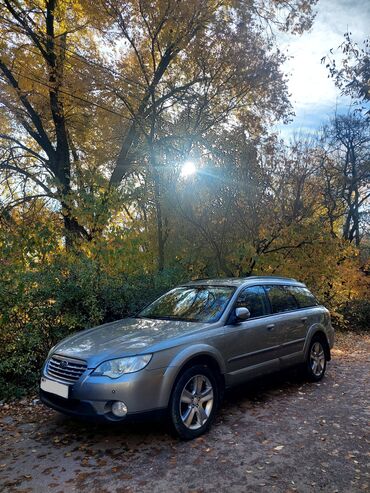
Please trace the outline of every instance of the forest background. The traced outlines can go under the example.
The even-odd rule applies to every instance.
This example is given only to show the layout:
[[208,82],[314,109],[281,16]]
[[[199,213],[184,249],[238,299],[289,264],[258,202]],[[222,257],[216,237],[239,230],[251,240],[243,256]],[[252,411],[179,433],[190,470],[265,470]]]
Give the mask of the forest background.
[[321,302],[331,308],[334,325],[341,330],[368,330],[370,325],[369,275],[370,267],[370,118],[366,110],[370,97],[370,40],[358,46],[347,32],[342,45],[323,60],[335,84],[354,101],[347,112],[337,113],[314,134],[298,135],[286,143],[274,130],[276,124],[289,122],[293,114],[283,67],[285,59],[277,44],[278,32],[300,34],[313,26],[316,4],[315,0],[124,0],[0,0],[0,393],[4,399],[19,396],[35,387],[45,355],[56,341],[74,331],[127,316],[181,281],[220,276],[281,275],[298,278],[307,284]]

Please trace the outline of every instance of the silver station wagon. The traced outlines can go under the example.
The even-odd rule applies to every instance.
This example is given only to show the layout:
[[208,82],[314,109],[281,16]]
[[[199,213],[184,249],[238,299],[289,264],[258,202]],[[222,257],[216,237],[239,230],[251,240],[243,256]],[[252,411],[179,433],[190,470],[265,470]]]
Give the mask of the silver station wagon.
[[293,279],[276,277],[239,278],[192,281],[171,290],[142,310],[138,315],[77,333],[58,343],[50,352],[43,368],[40,387],[41,400],[48,406],[70,415],[99,417],[111,421],[123,421],[132,416],[152,411],[167,410],[174,430],[182,439],[192,439],[204,433],[211,425],[225,389],[242,383],[256,377],[294,365],[302,365],[309,379],[317,381],[323,377],[334,341],[334,334],[328,310],[318,302],[305,285]]

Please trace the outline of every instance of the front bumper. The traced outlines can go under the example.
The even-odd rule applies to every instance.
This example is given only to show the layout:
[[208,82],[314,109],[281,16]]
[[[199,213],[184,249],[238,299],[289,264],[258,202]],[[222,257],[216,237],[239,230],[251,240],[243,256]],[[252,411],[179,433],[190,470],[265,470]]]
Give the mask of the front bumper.
[[81,401],[77,399],[65,399],[56,395],[46,392],[40,389],[39,393],[40,399],[45,405],[63,414],[73,417],[87,419],[93,422],[119,422],[146,419],[155,419],[164,417],[167,410],[167,408],[159,408],[133,413],[128,413],[125,417],[121,418],[113,415],[110,411],[110,402],[105,403],[98,401]]
[[[131,416],[163,409],[168,406],[168,392],[163,392],[163,376],[166,369],[144,370],[124,375],[117,379],[110,379],[109,377],[91,376],[91,370],[86,370],[79,380],[69,386],[69,398],[67,399],[40,389],[40,399],[44,404],[65,414],[75,416],[97,418],[102,418],[108,421],[122,421]],[[123,417],[117,417],[112,413],[111,406],[114,401],[124,402],[127,407],[127,415]],[[61,382],[47,374],[44,367],[42,374],[45,378]]]

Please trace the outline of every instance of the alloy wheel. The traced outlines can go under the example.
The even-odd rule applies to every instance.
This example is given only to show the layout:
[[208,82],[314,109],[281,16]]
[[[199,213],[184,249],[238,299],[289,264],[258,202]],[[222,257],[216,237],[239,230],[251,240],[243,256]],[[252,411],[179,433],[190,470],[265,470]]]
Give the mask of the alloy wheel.
[[189,430],[196,430],[205,425],[209,418],[214,404],[214,393],[212,385],[209,379],[204,375],[198,374],[189,379],[182,391],[180,399],[180,415],[183,423]]
[[312,373],[313,373],[315,377],[320,377],[324,371],[325,369],[325,355],[323,347],[321,343],[317,341],[312,346],[310,356],[310,362]]

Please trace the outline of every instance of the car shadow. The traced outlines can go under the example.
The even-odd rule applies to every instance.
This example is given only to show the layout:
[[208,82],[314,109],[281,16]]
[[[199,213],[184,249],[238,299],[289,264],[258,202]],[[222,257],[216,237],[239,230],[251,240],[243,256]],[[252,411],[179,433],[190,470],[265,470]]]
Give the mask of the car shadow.
[[287,392],[296,392],[303,384],[307,383],[307,379],[300,368],[289,368],[289,369],[256,378],[246,383],[234,387],[226,391],[223,402],[222,409],[238,406],[242,403],[262,403],[273,399],[275,395]]
[[[49,433],[43,436],[46,440],[48,436],[55,439],[55,433],[84,440],[89,440],[94,442],[127,439],[137,442],[159,439],[163,441],[176,440],[171,434],[165,412],[158,414],[148,414],[131,419],[125,422],[112,423],[89,421],[85,419],[73,418],[56,413]],[[278,395],[286,395],[286,393],[295,393],[306,381],[298,369],[290,369],[259,378],[226,391],[216,422],[220,423],[242,408],[246,410],[272,400]]]

